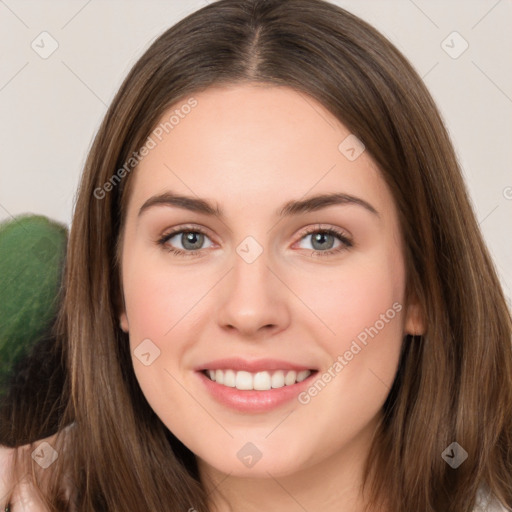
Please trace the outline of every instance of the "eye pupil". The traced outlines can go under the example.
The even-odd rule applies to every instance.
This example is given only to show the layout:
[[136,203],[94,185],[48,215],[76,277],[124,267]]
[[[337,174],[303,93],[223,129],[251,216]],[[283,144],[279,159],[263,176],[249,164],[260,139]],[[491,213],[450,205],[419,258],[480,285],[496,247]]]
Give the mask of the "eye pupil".
[[326,233],[316,233],[313,237],[313,246],[316,250],[315,244],[320,241],[320,245],[319,248],[322,249],[328,248],[331,249],[333,245],[334,241],[333,239],[331,244],[325,244],[325,240],[328,236],[332,239],[335,238],[331,235]]
[[[204,235],[200,233],[196,232],[187,232],[182,235],[182,243],[184,247],[191,250],[195,250],[200,249],[203,242]],[[186,243],[191,243],[194,247],[187,247]]]

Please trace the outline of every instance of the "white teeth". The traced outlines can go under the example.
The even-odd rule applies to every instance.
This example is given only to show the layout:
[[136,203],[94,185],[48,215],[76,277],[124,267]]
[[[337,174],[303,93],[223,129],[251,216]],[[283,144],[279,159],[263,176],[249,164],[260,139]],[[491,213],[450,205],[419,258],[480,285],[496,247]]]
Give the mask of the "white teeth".
[[307,378],[311,373],[309,370],[304,370],[300,372],[298,372],[296,380],[298,381],[296,382],[301,382]]
[[299,372],[293,371],[279,370],[272,372],[264,371],[252,373],[246,371],[222,370],[209,370],[206,372],[210,379],[220,384],[230,387],[235,387],[240,390],[257,390],[264,391],[291,385],[304,380],[311,374],[311,370],[304,370]]
[[290,371],[286,374],[285,379],[285,385],[291,385],[295,383],[296,381],[297,373],[294,371]]
[[269,373],[265,371],[262,372],[259,372],[254,375],[253,382],[253,389],[258,390],[271,390],[271,378]]
[[[253,379],[252,375],[248,372],[244,371],[238,371],[236,375],[235,387],[240,390],[249,390],[253,389]],[[221,370],[217,370],[218,373]]]
[[280,388],[284,386],[285,384],[284,372],[280,370],[275,372],[272,376],[271,380],[271,384],[272,388]]
[[236,385],[236,373],[232,370],[226,370],[224,373],[224,380],[223,384],[226,386],[231,387],[235,387]]

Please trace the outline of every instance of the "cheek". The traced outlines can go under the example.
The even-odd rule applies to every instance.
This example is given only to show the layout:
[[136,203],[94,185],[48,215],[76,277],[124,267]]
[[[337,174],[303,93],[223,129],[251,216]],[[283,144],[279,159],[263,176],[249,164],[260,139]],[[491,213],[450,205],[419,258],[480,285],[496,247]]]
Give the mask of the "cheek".
[[[202,300],[215,282],[213,276],[183,267],[175,268],[152,261],[141,251],[138,256],[133,250],[131,258],[127,258],[123,278],[126,310],[129,323],[129,341],[135,373],[138,381],[148,401],[154,410],[158,412],[165,411],[167,421],[171,421],[170,416],[172,412],[166,406],[171,399],[180,403],[180,388],[172,377],[180,373],[180,367],[187,352],[200,335],[204,302]],[[151,357],[138,357],[149,352]]]
[[337,268],[323,268],[312,277],[299,279],[300,288],[298,293],[310,307],[312,315],[318,318],[318,327],[323,330],[324,335],[318,339],[324,339],[329,353],[333,354],[345,348],[353,340],[358,338],[364,342],[365,336],[369,338],[368,329],[375,335],[375,326],[383,337],[401,340],[402,328],[402,316],[405,281],[404,265],[398,249],[392,247],[349,259]]
[[[341,420],[347,413],[353,418],[360,418],[361,425],[377,413],[386,399],[396,374],[403,337],[403,324],[405,273],[403,261],[398,247],[391,246],[352,260],[345,266],[340,266],[339,272],[330,271],[316,276],[315,282],[304,281],[302,291],[308,302],[314,305],[314,312],[321,321],[316,322],[315,334],[328,357],[322,380],[328,383],[324,392],[322,382],[304,396],[304,404],[310,400],[316,401],[312,409],[315,415],[325,414],[321,406],[327,402],[338,403],[340,407],[333,414]],[[317,401],[315,397],[320,392],[324,398]]]
[[172,336],[172,331],[185,316],[189,317],[192,310],[204,294],[202,283],[205,284],[197,274],[154,265],[133,264],[126,267],[127,271],[124,277],[124,286],[126,309],[129,322],[130,337],[136,339],[142,337],[161,339],[167,336]]
[[[317,337],[328,356],[325,367],[312,384],[299,399],[310,417],[315,419],[319,434],[318,444],[324,447],[326,453],[351,439],[372,420],[381,408],[389,392],[396,374],[403,337],[403,312],[404,268],[398,253],[389,252],[363,260],[356,261],[337,273],[331,271],[324,280],[318,275],[315,288],[311,282],[304,284],[304,293],[309,290],[308,300],[315,305],[315,312],[323,321],[316,326]],[[324,294],[320,290],[318,284],[324,284]],[[334,430],[332,424],[338,425]]]
[[[135,255],[125,266],[126,270],[123,280],[126,310],[129,323],[129,340],[135,374],[144,395],[150,406],[161,418],[168,427],[181,424],[183,420],[180,411],[187,398],[175,380],[179,373],[177,368],[190,343],[188,335],[193,339],[193,324],[189,323],[194,311],[193,306],[201,295],[197,286],[190,286],[190,279],[186,279],[186,273],[149,263],[147,259]],[[187,325],[187,336],[179,336],[180,330]],[[170,402],[177,406],[169,407]]]

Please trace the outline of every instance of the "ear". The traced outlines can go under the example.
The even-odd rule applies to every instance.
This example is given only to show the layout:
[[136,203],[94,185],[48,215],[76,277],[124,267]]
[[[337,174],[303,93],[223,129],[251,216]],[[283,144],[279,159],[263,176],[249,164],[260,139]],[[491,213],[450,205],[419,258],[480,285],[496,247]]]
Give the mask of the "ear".
[[121,287],[119,293],[116,297],[116,308],[119,313],[119,323],[120,327],[125,333],[129,333],[129,327],[128,318],[126,312],[126,307],[123,288],[121,284]]
[[406,311],[405,324],[405,333],[412,335],[421,335],[425,333],[426,329],[426,322],[425,315],[417,297],[414,293],[408,303]]
[[125,310],[120,315],[119,320],[120,318],[120,326],[122,330],[126,333],[130,332],[129,331],[129,327],[127,315]]

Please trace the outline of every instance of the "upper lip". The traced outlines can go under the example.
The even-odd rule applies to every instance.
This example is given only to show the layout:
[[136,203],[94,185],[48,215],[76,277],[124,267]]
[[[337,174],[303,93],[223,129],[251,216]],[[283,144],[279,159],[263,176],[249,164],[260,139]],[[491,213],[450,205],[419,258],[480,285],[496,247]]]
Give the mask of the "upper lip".
[[253,373],[261,371],[284,370],[292,370],[297,371],[310,370],[314,369],[312,367],[281,360],[273,359],[263,359],[247,360],[240,358],[226,358],[224,359],[218,359],[204,364],[197,367],[195,371],[211,370],[215,370],[219,369],[224,370],[231,369],[237,371],[245,371]]

